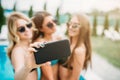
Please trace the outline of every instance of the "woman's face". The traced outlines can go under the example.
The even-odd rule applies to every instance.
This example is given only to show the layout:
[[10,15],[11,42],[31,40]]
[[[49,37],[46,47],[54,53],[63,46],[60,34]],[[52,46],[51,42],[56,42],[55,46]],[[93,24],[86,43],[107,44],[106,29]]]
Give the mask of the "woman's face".
[[80,24],[76,16],[75,16],[71,18],[70,22],[67,23],[68,31],[68,35],[72,37],[78,36],[79,35],[80,25]]
[[52,16],[46,16],[48,17],[44,17],[46,18],[44,19],[41,31],[45,33],[46,34],[51,34],[55,32],[56,30],[56,25],[54,21],[53,20]]
[[22,19],[18,19],[16,23],[17,25],[17,33],[19,36],[21,40],[28,40],[32,38],[32,23],[31,22],[27,22],[27,21]]

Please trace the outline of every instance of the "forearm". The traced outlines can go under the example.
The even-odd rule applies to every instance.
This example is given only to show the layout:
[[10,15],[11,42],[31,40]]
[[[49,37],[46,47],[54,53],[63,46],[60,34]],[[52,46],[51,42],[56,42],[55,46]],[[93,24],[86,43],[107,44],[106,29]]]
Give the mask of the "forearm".
[[78,80],[80,79],[73,77],[71,77],[67,80]]
[[79,80],[80,74],[82,70],[81,68],[77,69],[78,68],[74,68],[72,71],[71,75],[69,80]]
[[27,77],[30,72],[30,69],[29,69],[25,67],[22,68],[18,71],[15,72],[15,77],[14,75],[15,79],[16,80],[26,80]]
[[51,65],[46,65],[41,67],[42,72],[42,76],[43,74],[44,76],[47,80],[54,80],[53,73]]
[[79,76],[81,75],[75,75],[73,72],[72,74],[69,78],[68,80],[79,80]]

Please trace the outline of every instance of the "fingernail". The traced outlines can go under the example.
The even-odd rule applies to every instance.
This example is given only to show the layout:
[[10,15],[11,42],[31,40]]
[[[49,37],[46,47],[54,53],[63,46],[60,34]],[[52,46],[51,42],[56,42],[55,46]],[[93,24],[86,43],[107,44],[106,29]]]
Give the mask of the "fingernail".
[[45,47],[45,44],[43,43],[39,45],[43,48]]
[[37,50],[33,51],[36,52],[37,52]]

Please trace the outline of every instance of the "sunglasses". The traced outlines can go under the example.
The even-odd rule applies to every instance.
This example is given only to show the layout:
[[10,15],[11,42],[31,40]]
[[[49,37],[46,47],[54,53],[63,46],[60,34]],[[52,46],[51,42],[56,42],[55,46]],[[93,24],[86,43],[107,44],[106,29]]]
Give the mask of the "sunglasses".
[[48,22],[46,26],[51,29],[52,28],[54,27],[54,24],[50,22]]
[[56,24],[58,24],[58,20],[56,19],[55,19],[52,21]]
[[53,23],[57,24],[59,22],[55,19],[53,19],[52,22],[48,22],[46,26],[51,29],[52,27],[53,29],[54,25]]
[[[16,30],[22,33],[26,31],[25,26],[21,26]],[[28,23],[27,25],[26,23],[26,26],[29,30],[32,26],[32,23]]]
[[70,26],[74,29],[79,28],[81,25],[77,23],[72,23],[68,22],[67,25],[68,29]]

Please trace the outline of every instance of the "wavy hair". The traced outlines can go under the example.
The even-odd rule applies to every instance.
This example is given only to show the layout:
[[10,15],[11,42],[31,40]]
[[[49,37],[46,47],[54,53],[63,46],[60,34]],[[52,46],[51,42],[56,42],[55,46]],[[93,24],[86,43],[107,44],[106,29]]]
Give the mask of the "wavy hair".
[[[87,69],[88,64],[90,63],[91,66],[91,55],[92,51],[91,44],[90,36],[91,34],[90,29],[91,31],[90,26],[90,24],[88,19],[86,15],[82,14],[74,14],[73,16],[77,17],[78,20],[81,26],[79,30],[79,35],[77,41],[78,42],[74,45],[76,46],[74,47],[70,57],[68,61],[68,67],[70,67],[71,63],[75,58],[74,56],[74,52],[77,47],[81,45],[81,43],[85,43],[84,44],[86,48],[85,62],[84,63],[83,69]],[[70,43],[72,43],[72,37],[70,37]]]
[[7,52],[10,59],[11,57],[12,49],[14,48],[15,44],[19,42],[20,40],[19,36],[17,34],[17,28],[16,23],[18,19],[22,19],[28,22],[30,22],[30,19],[26,16],[21,13],[17,12],[13,12],[8,18],[7,22],[8,28],[8,41],[9,39],[8,52]]
[[42,27],[45,17],[51,16],[51,14],[45,11],[41,11],[37,12],[32,18],[33,23],[34,21],[35,27],[38,31],[36,31],[34,32],[32,42],[34,42],[37,38],[41,36],[42,37],[44,37],[44,32],[40,31],[40,30]]

